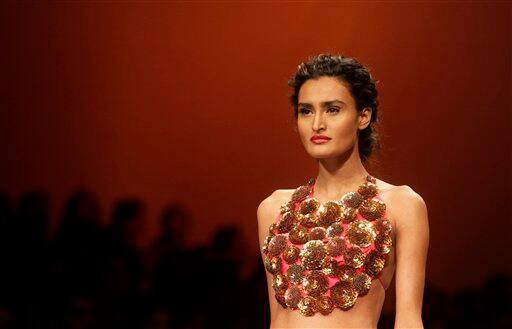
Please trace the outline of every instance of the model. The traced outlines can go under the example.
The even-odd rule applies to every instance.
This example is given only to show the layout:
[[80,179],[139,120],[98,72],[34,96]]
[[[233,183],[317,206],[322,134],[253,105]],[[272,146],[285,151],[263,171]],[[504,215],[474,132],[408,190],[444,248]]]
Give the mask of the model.
[[[423,328],[421,315],[429,237],[427,208],[422,197],[407,185],[393,185],[371,175],[365,168],[371,154],[380,147],[377,129],[378,107],[376,83],[367,69],[354,58],[339,55],[321,54],[301,63],[289,82],[292,91],[290,98],[296,122],[296,129],[307,153],[319,162],[317,177],[308,177],[295,188],[277,190],[260,203],[257,211],[260,247],[266,272],[271,314],[270,328],[377,328],[387,289],[395,275],[396,307],[395,328]],[[289,163],[290,169],[297,164]]]

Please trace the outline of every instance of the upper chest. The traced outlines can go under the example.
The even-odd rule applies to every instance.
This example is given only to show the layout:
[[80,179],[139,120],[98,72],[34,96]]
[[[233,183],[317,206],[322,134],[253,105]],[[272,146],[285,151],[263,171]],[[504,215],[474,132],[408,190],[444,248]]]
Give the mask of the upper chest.
[[272,275],[272,284],[276,299],[284,308],[299,309],[303,315],[310,315],[317,312],[330,313],[334,307],[347,308],[353,306],[357,297],[368,293],[371,282],[384,268],[394,240],[393,227],[387,216],[387,205],[384,196],[370,188],[360,189],[345,194],[341,199],[321,202],[306,188],[293,190],[293,192],[281,193],[277,213],[268,226],[268,234],[263,242],[262,251],[266,270]]
[[[384,211],[381,217],[389,220],[392,228],[393,240],[395,240],[397,231],[398,221],[401,216],[401,203],[403,202],[402,198],[403,192],[407,185],[402,185],[398,186],[383,182],[379,180],[377,184],[378,188],[378,192],[377,199],[381,200],[384,205]],[[279,222],[282,215],[281,213],[283,209],[290,201],[296,189],[280,189],[278,192],[272,205],[272,209],[273,216],[268,218],[266,223],[263,225],[272,230],[272,225]],[[319,202],[320,205],[324,204],[327,202]],[[320,201],[320,197],[315,197]],[[330,202],[335,200],[326,200]],[[345,196],[349,193],[347,193],[342,196]]]

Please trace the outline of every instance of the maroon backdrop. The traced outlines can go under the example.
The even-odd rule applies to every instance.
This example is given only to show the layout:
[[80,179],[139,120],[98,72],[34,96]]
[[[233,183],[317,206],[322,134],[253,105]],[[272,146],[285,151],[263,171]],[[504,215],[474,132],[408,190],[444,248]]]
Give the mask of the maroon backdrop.
[[422,195],[428,206],[431,234],[427,279],[447,290],[478,284],[490,273],[505,269],[511,274],[510,247],[511,123],[510,95],[511,89],[511,3],[437,3],[429,4],[355,3],[339,5],[312,2],[275,4],[201,3],[108,3],[3,4],[0,11],[2,82],[0,132],[3,154],[0,164],[0,188],[16,199],[25,190],[40,188],[51,193],[53,230],[66,196],[77,186],[90,186],[101,198],[106,223],[113,200],[125,196],[140,196],[148,207],[143,245],[155,236],[158,211],[169,202],[179,200],[190,206],[195,219],[187,240],[191,245],[208,241],[216,228],[225,223],[234,223],[242,228],[250,251],[258,251],[256,209],[260,201],[277,188],[294,188],[316,173],[316,163],[305,153],[293,129],[286,82],[300,61],[321,52],[336,52],[355,57],[368,66],[379,83],[383,147],[377,166],[368,169],[376,176],[393,184],[407,184]]

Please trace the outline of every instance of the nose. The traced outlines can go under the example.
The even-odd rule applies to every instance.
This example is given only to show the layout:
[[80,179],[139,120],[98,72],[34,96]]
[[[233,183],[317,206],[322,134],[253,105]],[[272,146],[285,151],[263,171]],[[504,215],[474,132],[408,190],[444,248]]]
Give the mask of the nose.
[[322,111],[317,111],[315,114],[313,121],[312,129],[315,131],[317,131],[321,129],[325,129],[325,122],[324,117]]

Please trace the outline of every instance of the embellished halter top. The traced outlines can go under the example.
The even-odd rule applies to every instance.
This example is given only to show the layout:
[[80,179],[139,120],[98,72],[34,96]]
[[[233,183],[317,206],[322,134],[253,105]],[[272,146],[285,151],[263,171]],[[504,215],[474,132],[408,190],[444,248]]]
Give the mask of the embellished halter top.
[[296,188],[289,201],[282,205],[276,219],[271,225],[261,248],[265,268],[272,276],[272,282],[275,298],[282,307],[297,310],[304,316],[311,316],[318,312],[326,316],[336,308],[346,311],[354,305],[358,297],[363,296],[370,290],[372,280],[379,278],[379,274],[385,266],[392,246],[392,227],[386,216],[386,206],[379,195],[375,178],[369,175],[356,191],[348,192],[339,199],[320,203],[314,196],[315,179],[311,178],[306,185],[302,185]]

